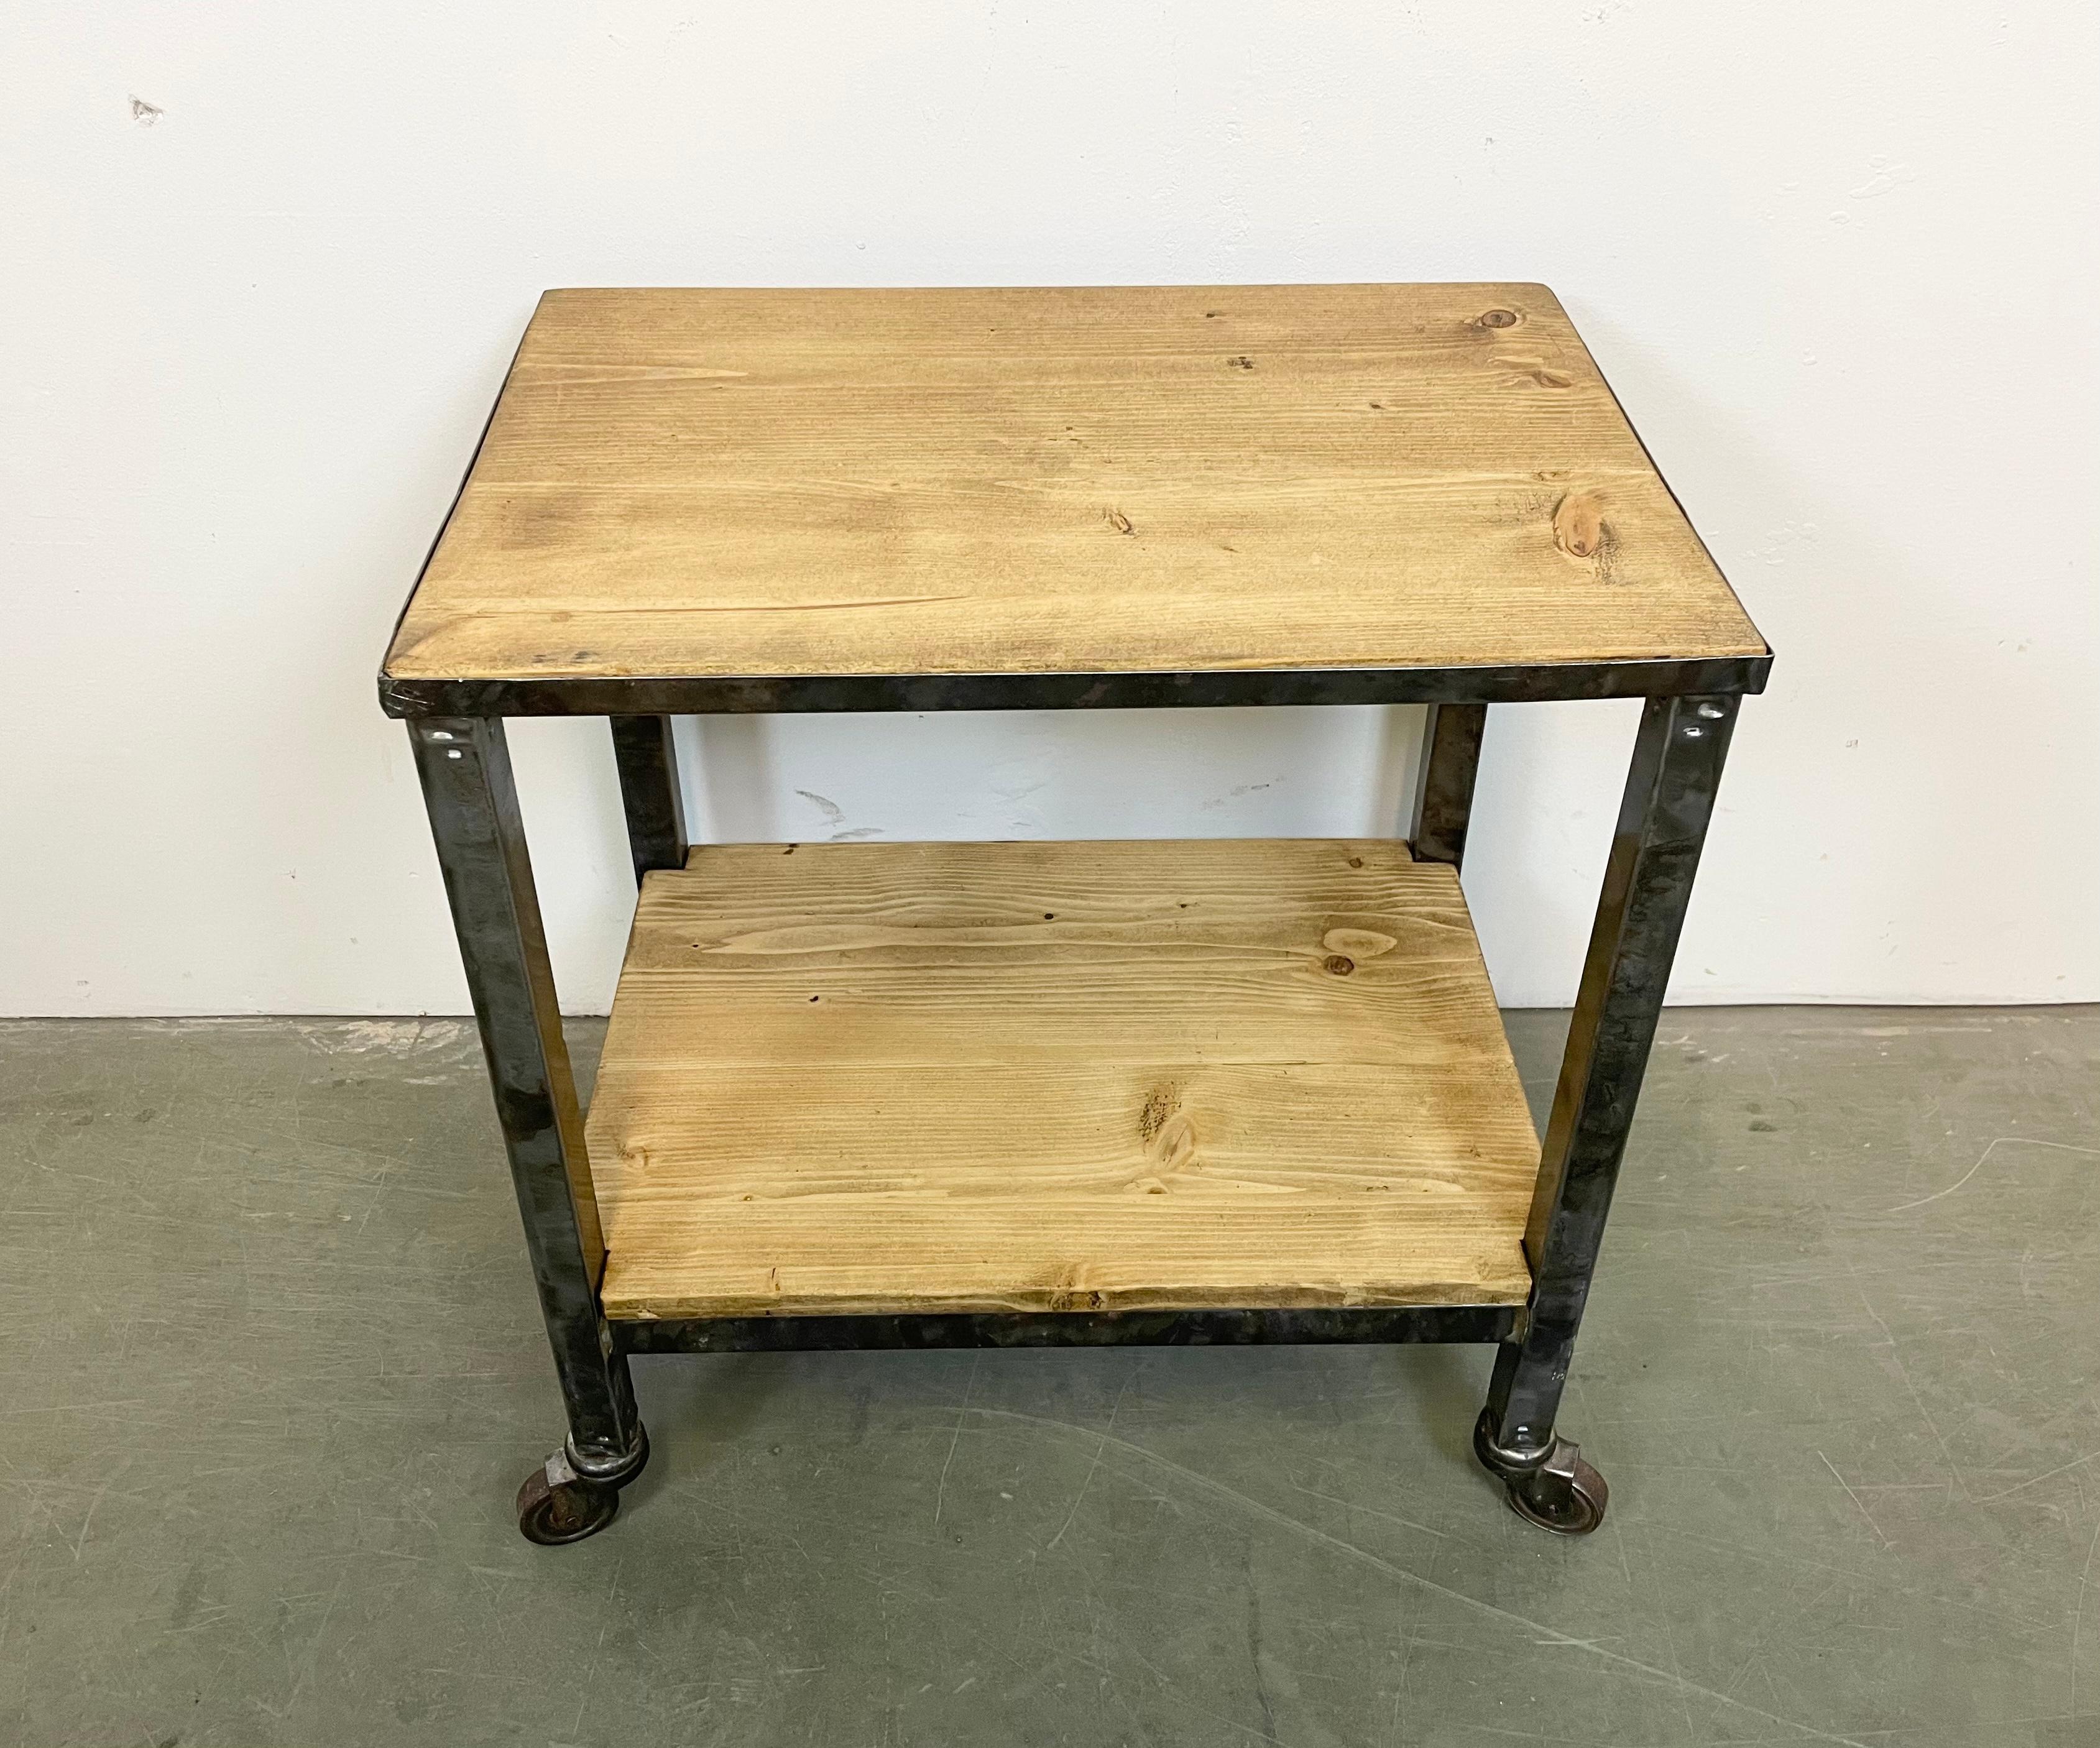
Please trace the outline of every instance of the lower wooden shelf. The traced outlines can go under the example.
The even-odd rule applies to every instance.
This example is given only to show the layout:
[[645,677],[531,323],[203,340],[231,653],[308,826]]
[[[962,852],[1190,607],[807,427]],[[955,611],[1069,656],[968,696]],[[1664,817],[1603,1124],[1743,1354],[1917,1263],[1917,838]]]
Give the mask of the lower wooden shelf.
[[1455,873],[1389,840],[705,846],[645,881],[586,1128],[608,1251],[602,1298],[612,1319],[801,1314],[1521,1304],[1531,1283],[1521,1245],[1539,1150]]

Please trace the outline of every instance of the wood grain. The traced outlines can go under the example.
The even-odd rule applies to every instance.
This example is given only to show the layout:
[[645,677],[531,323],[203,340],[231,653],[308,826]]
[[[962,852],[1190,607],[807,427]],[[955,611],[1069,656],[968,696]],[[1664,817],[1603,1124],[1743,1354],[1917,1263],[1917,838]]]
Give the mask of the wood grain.
[[687,869],[647,876],[588,1120],[588,1141],[608,1244],[603,1302],[613,1318],[779,1313],[1521,1303],[1530,1283],[1521,1247],[1538,1149],[1455,875],[1390,841],[1159,842],[716,846],[695,850]]
[[474,470],[398,632],[386,669],[392,678],[688,677],[1146,671],[1522,664],[1758,655],[1765,647],[1646,456],[1558,302],[1542,285],[1487,285],[862,291],[574,290],[549,292],[532,322]]

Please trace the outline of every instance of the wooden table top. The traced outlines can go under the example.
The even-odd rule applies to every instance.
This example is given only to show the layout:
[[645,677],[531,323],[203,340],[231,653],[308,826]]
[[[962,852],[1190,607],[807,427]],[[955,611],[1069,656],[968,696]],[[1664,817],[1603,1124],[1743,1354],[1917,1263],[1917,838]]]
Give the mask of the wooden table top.
[[469,479],[397,631],[384,677],[410,680],[1058,673],[1540,665],[1762,656],[1766,647],[1646,454],[1557,299],[1540,285],[1429,285],[867,290],[568,289],[546,293],[527,330]]

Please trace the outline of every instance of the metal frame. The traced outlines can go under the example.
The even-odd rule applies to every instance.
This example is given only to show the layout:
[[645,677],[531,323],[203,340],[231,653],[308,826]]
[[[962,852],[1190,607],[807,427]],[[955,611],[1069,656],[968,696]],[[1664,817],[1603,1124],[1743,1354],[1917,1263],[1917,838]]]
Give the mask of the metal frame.
[[[1475,1448],[1527,1519],[1568,1534],[1596,1526],[1606,1489],[1555,1426],[1616,1180],[1741,695],[1762,689],[1770,656],[1676,663],[1603,663],[1560,668],[1177,674],[852,677],[833,679],[381,681],[387,711],[407,717],[480,1030],[570,1427],[565,1447],[520,1490],[520,1527],[535,1541],[573,1541],[603,1526],[648,1450],[626,1371],[629,1353],[1286,1343],[1495,1342],[1498,1352]],[[600,1312],[602,1242],[501,720],[508,713],[610,716],[636,876],[683,864],[687,848],[671,713],[1427,701],[1412,840],[1418,858],[1462,864],[1489,702],[1645,695],[1646,700],[1547,1132],[1525,1241],[1534,1284],[1527,1305],[720,1319],[611,1324]]]
[[625,1353],[644,1353],[1117,1346],[1185,1346],[1498,1342],[1510,1335],[1519,1314],[1515,1306],[1485,1305],[1319,1309],[1220,1310],[1164,1312],[798,1316],[668,1320],[615,1324],[615,1337]]
[[425,717],[410,724],[411,738],[480,1034],[569,1425],[567,1458],[581,1474],[614,1478],[638,1469],[646,1451],[626,1365],[598,1302],[605,1253],[584,1139],[502,722],[496,718]]
[[1737,713],[1736,698],[1712,696],[1649,700],[1641,721],[1542,1151],[1525,1243],[1535,1278],[1523,1331],[1500,1346],[1483,1421],[1486,1438],[1504,1463],[1520,1468],[1546,1462],[1552,1452],[1555,1424],[1621,1163]]
[[379,678],[381,705],[392,716],[651,715],[1198,707],[1352,704],[1485,704],[1759,692],[1764,686],[1772,657],[1764,654],[1658,661],[1608,661],[1540,665],[1153,672],[732,677]]
[[623,715],[609,718],[637,885],[649,871],[683,867],[689,848],[671,717]]
[[1462,867],[1488,706],[1479,703],[1441,704],[1432,704],[1426,711],[1415,787],[1413,820],[1409,836],[1414,859]]

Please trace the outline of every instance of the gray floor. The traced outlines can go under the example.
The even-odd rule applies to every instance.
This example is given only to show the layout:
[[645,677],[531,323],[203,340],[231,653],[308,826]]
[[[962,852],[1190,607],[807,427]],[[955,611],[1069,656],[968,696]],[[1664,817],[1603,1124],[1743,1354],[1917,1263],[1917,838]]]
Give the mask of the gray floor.
[[[1487,1362],[1480,1349],[1211,1351],[664,1358],[637,1367],[656,1459],[611,1532],[571,1550],[535,1550],[514,1534],[509,1496],[557,1435],[557,1410],[471,1028],[457,1022],[14,1023],[0,1030],[0,1740],[10,1743],[1050,1744],[1652,1745],[1839,1741],[1891,1748],[2059,1748],[2100,1742],[2100,1009],[1685,1011],[1666,1016],[1564,1417],[1614,1488],[1608,1525],[1587,1542],[1555,1541],[1511,1517],[1466,1451]],[[1520,1060],[1542,1091],[1560,1022],[1515,1015]]]

